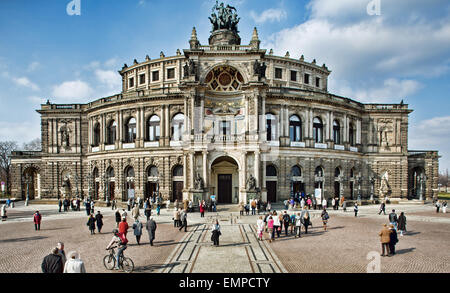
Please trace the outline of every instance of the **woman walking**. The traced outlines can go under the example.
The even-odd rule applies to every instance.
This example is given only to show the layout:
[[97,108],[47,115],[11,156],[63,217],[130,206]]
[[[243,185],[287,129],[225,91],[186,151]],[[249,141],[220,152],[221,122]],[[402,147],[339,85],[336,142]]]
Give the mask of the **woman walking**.
[[398,229],[400,232],[400,236],[402,237],[404,232],[406,232],[406,217],[402,211],[398,219]]
[[1,213],[2,221],[6,221],[7,217],[6,204],[2,205],[1,209]]
[[275,231],[277,234],[278,238],[280,238],[281,230],[281,222],[279,216],[278,216],[276,211],[274,211],[273,216],[273,218],[272,216],[274,222],[273,227],[273,233],[272,231],[273,237],[271,238],[275,239]]
[[329,215],[327,211],[326,212],[326,208],[324,208],[321,215],[323,223],[324,231],[328,230],[327,229],[327,224],[329,219]]
[[215,246],[219,246],[219,239],[221,235],[220,227],[219,222],[217,219],[214,225],[213,223],[212,229],[212,233],[211,240],[213,241],[213,245]]
[[136,238],[137,244],[140,245],[140,240],[142,235],[143,225],[139,220],[138,217],[135,221],[135,222],[132,227],[134,231],[134,234]]
[[267,226],[269,235],[270,239],[269,237],[269,242],[272,242],[274,239],[274,221],[272,216],[269,216],[267,223]]
[[300,239],[301,237],[301,226],[302,224],[301,215],[299,212],[295,218],[295,238],[299,237]]
[[354,208],[355,217],[357,217],[358,212],[359,210],[358,205],[356,202]]
[[88,226],[92,236],[93,235],[95,234],[95,226],[96,222],[94,217],[91,213],[88,219],[87,226]]
[[201,218],[204,218],[205,206],[204,201],[202,201],[199,206],[200,214],[201,214]]
[[257,230],[258,240],[262,241],[263,240],[262,236],[263,238],[264,227],[265,229],[265,224],[262,216],[261,215],[257,221]]
[[38,212],[40,211],[36,211],[36,212],[33,216],[33,220],[35,225],[35,229],[36,231],[40,230],[40,228],[42,217],[40,213]]

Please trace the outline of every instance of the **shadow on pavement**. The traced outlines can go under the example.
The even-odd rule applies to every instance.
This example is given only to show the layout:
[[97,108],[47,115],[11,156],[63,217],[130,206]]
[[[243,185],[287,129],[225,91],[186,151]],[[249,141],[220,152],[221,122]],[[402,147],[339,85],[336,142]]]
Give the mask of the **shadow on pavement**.
[[136,267],[134,270],[134,272],[144,272],[153,271],[161,269],[174,267],[178,265],[180,265],[180,263],[176,262],[178,263],[162,264],[156,264],[145,266]]
[[10,239],[0,240],[0,243],[9,243],[16,242],[33,241],[40,240],[48,238],[49,237],[37,236],[35,237],[22,238]]
[[404,249],[396,250],[395,253],[398,254],[405,254],[413,251],[417,248],[407,248],[409,249]]
[[405,236],[412,236],[420,234],[422,232],[417,232],[409,231],[403,234]]

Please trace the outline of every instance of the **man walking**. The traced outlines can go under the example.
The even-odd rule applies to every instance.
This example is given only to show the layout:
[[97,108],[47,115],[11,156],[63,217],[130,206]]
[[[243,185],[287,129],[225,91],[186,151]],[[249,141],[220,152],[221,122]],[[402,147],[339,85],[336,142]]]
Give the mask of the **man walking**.
[[155,235],[157,227],[156,221],[155,223],[153,216],[152,218],[151,216],[149,220],[147,223],[146,228],[148,232],[149,237],[150,245],[153,246],[153,242],[155,239]]
[[301,213],[301,220],[304,226],[305,230],[305,234],[308,234],[308,227],[310,224],[310,216],[309,211],[304,208]]
[[398,220],[397,214],[395,212],[395,208],[389,215],[389,219],[390,225],[393,225],[395,229],[396,230],[397,230],[397,226]]
[[398,238],[397,233],[394,227],[395,226],[391,224],[390,227],[390,232],[391,230],[390,237],[389,247],[390,253],[391,255],[395,255],[395,245],[397,244],[398,240]]
[[43,273],[52,273],[54,274],[63,273],[63,266],[62,259],[60,255],[57,255],[59,251],[57,247],[53,248],[51,254],[47,255],[43,260],[41,267]]
[[182,223],[181,227],[179,229],[180,232],[184,227],[184,231],[187,232],[187,211],[185,210],[183,210],[180,215],[180,220]]
[[61,209],[63,205],[63,203],[61,199],[61,197],[58,201],[59,211],[59,213],[61,213]]
[[134,234],[136,238],[137,244],[140,245],[140,241],[142,233],[143,225],[139,220],[138,218],[134,220],[136,221],[135,222],[132,227],[134,231]]
[[385,208],[385,203],[384,200],[381,204],[380,209],[378,214],[381,215],[382,211],[384,215],[386,215]]
[[389,247],[391,230],[389,230],[386,224],[384,224],[382,229],[379,234],[382,247],[382,252],[381,256],[389,256]]
[[290,218],[289,213],[288,215],[286,211],[284,211],[283,219],[283,223],[285,228],[285,235],[288,236],[288,232],[290,220]]
[[95,217],[96,222],[97,226],[98,232],[101,233],[101,230],[103,226],[103,216],[99,210],[97,214]]
[[295,231],[294,229],[295,238],[299,237],[300,239],[301,237],[301,230],[302,220],[301,215],[299,212],[295,218]]
[[358,212],[359,210],[358,205],[356,202],[354,208],[355,217],[357,217]]

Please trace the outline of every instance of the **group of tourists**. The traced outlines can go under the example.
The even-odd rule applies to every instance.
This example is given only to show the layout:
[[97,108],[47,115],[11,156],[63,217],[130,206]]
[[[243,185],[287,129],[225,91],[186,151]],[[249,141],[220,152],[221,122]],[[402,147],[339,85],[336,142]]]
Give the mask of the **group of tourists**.
[[239,203],[240,215],[243,216],[245,211],[246,216],[250,215],[250,210],[251,212],[251,216],[256,215],[256,213],[260,214],[261,211],[265,211],[267,207],[268,203],[263,202],[259,199],[251,199],[246,205],[242,202]]
[[439,213],[440,211],[441,206],[442,208],[442,213],[446,214],[447,205],[447,201],[443,201],[442,204],[438,199],[435,204],[436,208],[436,213]]
[[173,217],[172,219],[174,222],[174,228],[178,228],[180,232],[184,227],[184,231],[187,232],[187,216],[188,212],[187,209],[176,208],[175,206]]
[[383,227],[379,234],[382,247],[382,252],[381,256],[392,256],[396,254],[395,246],[399,241],[398,236],[398,232],[400,232],[400,236],[403,236],[406,231],[406,217],[402,211],[400,215],[401,216],[397,216],[396,211],[392,210],[388,217],[389,221],[389,225],[387,224],[383,224]]
[[69,199],[68,197],[63,198],[65,199],[60,198],[58,201],[59,211],[61,213],[63,209],[63,212],[67,212],[71,209],[73,211],[80,211],[80,209],[81,201],[79,197]]
[[53,248],[50,254],[45,257],[42,262],[41,267],[43,273],[51,273],[55,274],[64,273],[86,273],[86,271],[84,263],[81,259],[79,253],[75,251],[69,252],[67,259],[64,249],[64,243],[60,242]]
[[93,234],[94,236],[96,227],[97,227],[98,233],[101,234],[101,230],[103,226],[103,216],[99,210],[95,216],[93,215],[95,214],[91,213],[88,219],[87,226],[88,226],[92,236]]

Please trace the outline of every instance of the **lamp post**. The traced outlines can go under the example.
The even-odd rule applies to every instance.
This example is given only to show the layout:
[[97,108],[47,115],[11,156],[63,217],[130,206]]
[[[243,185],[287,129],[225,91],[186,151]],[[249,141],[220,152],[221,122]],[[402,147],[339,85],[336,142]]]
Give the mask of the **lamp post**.
[[26,184],[26,197],[25,206],[28,206],[29,196],[29,188],[30,180],[30,176],[31,175],[27,174],[23,176],[22,175],[23,180]]
[[361,187],[363,179],[363,175],[362,177],[360,173],[358,177],[357,176],[358,188],[358,203],[361,204],[362,197],[361,192]]

